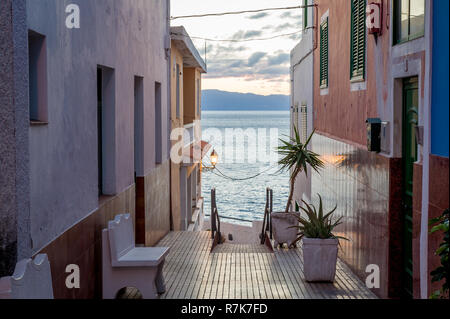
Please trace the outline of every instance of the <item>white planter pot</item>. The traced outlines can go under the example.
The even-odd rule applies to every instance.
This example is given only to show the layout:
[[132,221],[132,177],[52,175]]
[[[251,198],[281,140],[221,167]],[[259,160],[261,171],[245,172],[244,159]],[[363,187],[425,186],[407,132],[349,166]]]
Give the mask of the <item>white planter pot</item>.
[[290,247],[294,243],[298,236],[297,235],[299,231],[297,228],[289,228],[291,227],[300,225],[297,217],[301,217],[299,213],[287,213],[289,214],[284,213],[272,213],[271,216],[272,226],[272,230],[273,236],[275,243],[274,242],[275,247],[279,247],[277,245],[286,243]]
[[338,252],[338,247],[339,241],[336,239],[317,239],[303,238],[303,250],[304,270],[305,280],[309,282],[334,282],[335,278]]

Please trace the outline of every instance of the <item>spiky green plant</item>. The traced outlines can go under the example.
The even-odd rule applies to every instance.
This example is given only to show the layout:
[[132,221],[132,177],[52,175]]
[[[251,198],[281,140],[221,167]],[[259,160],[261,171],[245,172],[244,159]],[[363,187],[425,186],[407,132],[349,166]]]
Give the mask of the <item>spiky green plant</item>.
[[318,209],[312,204],[308,204],[303,200],[305,207],[300,207],[301,210],[306,213],[307,219],[296,215],[299,221],[299,226],[290,227],[299,229],[298,237],[296,242],[300,241],[303,237],[315,239],[339,239],[348,240],[347,238],[339,236],[333,234],[334,229],[342,223],[342,217],[338,218],[337,220],[333,221],[332,216],[335,212],[337,208],[337,204],[334,209],[329,212],[325,214],[323,208],[323,204],[321,196],[318,193],[319,199],[319,205]]
[[278,147],[278,152],[283,158],[279,161],[280,171],[287,170],[291,171],[290,184],[290,192],[285,212],[288,214],[293,197],[296,178],[303,171],[307,177],[308,171],[308,165],[315,171],[319,172],[319,169],[323,168],[324,164],[320,159],[320,155],[309,150],[308,151],[308,146],[315,132],[314,130],[312,133],[304,144],[302,142],[298,131],[296,127],[294,127],[294,137],[289,137],[288,141],[281,140],[282,145]]

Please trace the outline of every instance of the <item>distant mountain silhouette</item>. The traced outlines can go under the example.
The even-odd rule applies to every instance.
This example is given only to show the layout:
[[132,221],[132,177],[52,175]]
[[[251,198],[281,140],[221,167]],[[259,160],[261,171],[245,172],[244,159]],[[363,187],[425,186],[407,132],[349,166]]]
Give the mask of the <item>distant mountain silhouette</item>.
[[217,90],[202,90],[202,110],[208,111],[223,110],[289,110],[290,103],[290,97],[287,95],[270,95],[266,96],[247,93],[247,94],[233,92],[229,92]]

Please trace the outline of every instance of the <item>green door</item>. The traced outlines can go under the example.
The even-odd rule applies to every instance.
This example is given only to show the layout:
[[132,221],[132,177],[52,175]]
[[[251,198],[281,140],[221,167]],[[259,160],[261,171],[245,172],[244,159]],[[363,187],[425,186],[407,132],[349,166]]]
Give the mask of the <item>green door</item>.
[[415,134],[415,128],[418,124],[418,108],[419,104],[418,81],[417,77],[404,79],[403,88],[403,128],[402,132],[403,164],[403,251],[403,291],[404,297],[412,298],[413,294],[413,273],[412,252],[413,202],[413,168],[414,164],[417,160],[417,144]]

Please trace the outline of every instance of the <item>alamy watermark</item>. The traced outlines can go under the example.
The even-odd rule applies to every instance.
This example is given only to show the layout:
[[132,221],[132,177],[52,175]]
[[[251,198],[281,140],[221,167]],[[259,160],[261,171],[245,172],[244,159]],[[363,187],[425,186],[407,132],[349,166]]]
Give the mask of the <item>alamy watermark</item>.
[[71,264],[66,266],[65,272],[69,274],[66,278],[65,283],[66,287],[69,289],[80,289],[80,269],[78,265],[75,264]]
[[369,274],[366,278],[366,287],[370,289],[379,289],[380,287],[380,269],[378,265],[374,264],[371,264],[366,267],[366,273],[370,273]]
[[74,4],[69,4],[66,8],[65,12],[67,14],[65,23],[67,28],[70,29],[79,29],[80,27],[80,9],[78,5]]
[[[244,163],[253,164],[259,163],[275,165],[278,161],[278,154],[276,150],[279,144],[280,135],[278,128],[207,128],[200,132],[200,121],[196,120],[193,124],[193,130],[187,129],[182,127],[173,129],[170,136],[171,141],[174,143],[170,152],[170,158],[174,164],[188,163],[194,161],[201,161],[204,155],[202,147],[196,144],[201,140],[207,141],[220,156],[220,162],[226,164]],[[283,138],[288,140],[288,137]]]

